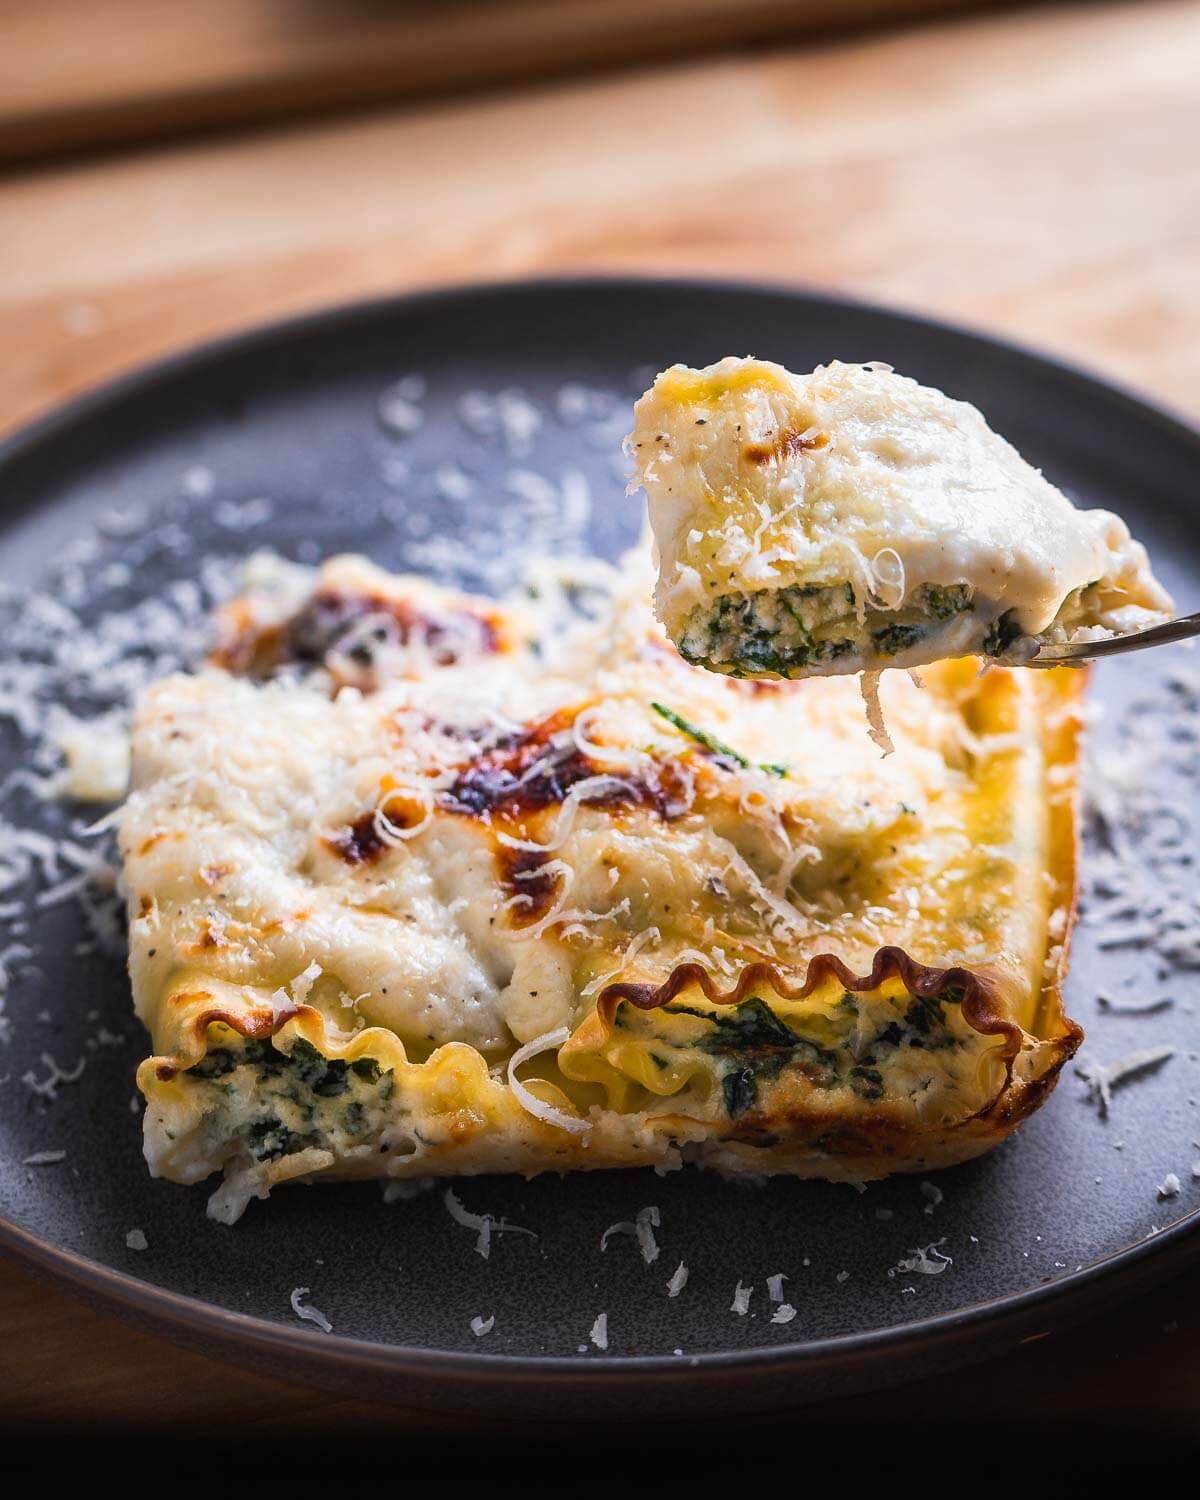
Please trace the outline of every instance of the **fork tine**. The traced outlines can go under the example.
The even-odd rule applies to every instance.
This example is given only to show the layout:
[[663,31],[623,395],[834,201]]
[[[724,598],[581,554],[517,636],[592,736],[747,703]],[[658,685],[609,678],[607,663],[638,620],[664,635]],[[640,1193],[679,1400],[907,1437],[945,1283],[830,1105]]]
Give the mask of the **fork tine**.
[[1091,660],[1125,653],[1200,636],[1200,614],[1191,614],[1139,631],[1103,640],[1045,646],[1024,664],[1044,668],[1063,665],[1082,665]]

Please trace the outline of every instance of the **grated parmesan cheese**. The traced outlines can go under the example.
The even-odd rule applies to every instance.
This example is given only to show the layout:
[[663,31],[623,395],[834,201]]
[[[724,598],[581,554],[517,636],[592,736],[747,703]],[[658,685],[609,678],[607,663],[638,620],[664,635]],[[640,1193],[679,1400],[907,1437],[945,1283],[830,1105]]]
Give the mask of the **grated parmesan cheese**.
[[516,1070],[525,1061],[547,1051],[557,1051],[570,1037],[570,1028],[563,1026],[535,1038],[517,1049],[509,1060],[507,1071],[508,1083],[521,1106],[532,1116],[574,1134],[585,1134],[589,1128],[587,1121],[568,1114],[541,1100],[517,1077]]
[[503,1218],[498,1219],[489,1214],[477,1215],[466,1209],[452,1189],[448,1187],[443,1194],[443,1200],[452,1219],[457,1223],[477,1232],[475,1251],[485,1260],[490,1258],[492,1234],[517,1234],[537,1239],[538,1235],[533,1231],[513,1223]]
[[666,1284],[668,1297],[672,1299],[678,1297],[687,1285],[689,1274],[688,1268],[685,1263],[681,1261],[669,1280]]
[[292,1310],[299,1319],[316,1325],[323,1333],[330,1334],[334,1331],[332,1325],[324,1313],[313,1305],[304,1303],[302,1299],[309,1295],[310,1288],[297,1286],[290,1294],[290,1305]]
[[1177,1197],[1181,1190],[1181,1184],[1178,1175],[1173,1172],[1169,1172],[1158,1186],[1157,1195],[1160,1200]]
[[912,1273],[927,1276],[941,1275],[953,1262],[953,1258],[942,1252],[940,1246],[945,1243],[945,1239],[940,1239],[925,1247],[910,1249],[906,1257],[902,1258],[888,1273],[890,1278],[898,1274]]
[[1088,1085],[1087,1100],[1097,1106],[1101,1118],[1107,1118],[1111,1107],[1113,1090],[1131,1081],[1149,1075],[1175,1055],[1175,1048],[1167,1046],[1151,1049],[1143,1049],[1132,1052],[1107,1065],[1090,1058],[1076,1064],[1076,1074]]
[[609,1226],[601,1235],[600,1248],[602,1252],[606,1250],[610,1238],[616,1235],[627,1235],[633,1237],[636,1241],[644,1263],[648,1265],[659,1259],[660,1249],[652,1232],[661,1226],[660,1212],[656,1206],[648,1206],[638,1212],[634,1221],[622,1221]]
[[63,1069],[49,1052],[42,1052],[40,1059],[47,1072],[47,1076],[40,1080],[32,1069],[26,1071],[22,1076],[22,1082],[35,1093],[49,1101],[57,1100],[59,1086],[77,1082],[84,1072],[87,1059],[82,1055],[73,1069]]

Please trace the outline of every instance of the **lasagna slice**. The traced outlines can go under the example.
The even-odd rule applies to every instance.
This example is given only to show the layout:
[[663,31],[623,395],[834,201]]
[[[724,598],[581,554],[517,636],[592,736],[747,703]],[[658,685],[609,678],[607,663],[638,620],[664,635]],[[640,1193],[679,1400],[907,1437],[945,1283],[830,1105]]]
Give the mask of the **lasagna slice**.
[[283,1182],[697,1163],[742,1174],[782,1173],[857,1181],[960,1162],[996,1144],[1043,1100],[1081,1037],[1059,996],[1072,918],[1079,673],[994,671],[981,678],[971,662],[938,663],[922,691],[900,673],[882,689],[898,749],[882,762],[860,734],[854,681],[747,683],[691,667],[652,618],[648,570],[627,566],[604,613],[569,628],[342,558],[313,573],[257,559],[247,593],[226,609],[219,652],[203,671],[165,678],[142,695],[133,727],[133,789],[120,818],[134,998],[153,1045],[139,1072],[151,1172],[184,1184],[224,1173],[209,1212],[228,1221]]
[[1169,619],[1172,601],[1151,575],[1144,550],[1117,516],[1103,510],[1081,511],[988,426],[977,409],[882,367],[834,363],[801,377],[767,361],[728,358],[703,370],[675,366],[663,372],[637,404],[630,444],[638,480],[645,488],[660,564],[655,607],[685,659],[730,675],[789,678],[905,667],[974,654],[1014,663],[1028,661],[1043,644],[1104,639]]

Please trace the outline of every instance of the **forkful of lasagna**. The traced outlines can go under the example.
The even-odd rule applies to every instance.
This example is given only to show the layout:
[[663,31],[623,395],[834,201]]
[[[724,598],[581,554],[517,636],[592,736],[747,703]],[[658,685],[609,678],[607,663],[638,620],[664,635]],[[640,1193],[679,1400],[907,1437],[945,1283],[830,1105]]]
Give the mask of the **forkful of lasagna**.
[[800,376],[766,360],[727,358],[702,370],[676,365],[662,372],[637,404],[629,442],[637,480],[645,489],[658,560],[655,611],[686,661],[734,677],[793,678],[919,667],[937,660],[975,655],[1011,665],[1049,665],[1189,631],[1151,571],[1145,550],[1117,514],[1080,509],[990,427],[977,409],[881,365],[834,362]]

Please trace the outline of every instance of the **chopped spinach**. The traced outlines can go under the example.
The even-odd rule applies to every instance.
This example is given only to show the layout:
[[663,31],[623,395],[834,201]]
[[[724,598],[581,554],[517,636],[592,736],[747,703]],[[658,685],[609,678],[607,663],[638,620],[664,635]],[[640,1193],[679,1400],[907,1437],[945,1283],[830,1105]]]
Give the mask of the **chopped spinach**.
[[988,628],[983,641],[983,651],[991,657],[998,657],[1004,654],[1023,634],[1017,619],[1017,611],[1010,609],[999,616]]
[[246,1132],[245,1139],[250,1152],[257,1160],[272,1159],[287,1155],[291,1155],[320,1144],[320,1137],[314,1133],[301,1134],[288,1128],[275,1115],[265,1115],[250,1125]]
[[269,1039],[247,1040],[239,1047],[219,1047],[210,1049],[189,1071],[204,1079],[216,1079],[224,1076],[236,1068],[248,1064],[258,1067],[264,1076],[277,1076],[288,1067],[288,1059],[273,1047]]
[[753,673],[774,672],[784,677],[791,671],[810,665],[816,656],[816,646],[810,637],[788,646],[781,645],[775,633],[763,631],[740,637],[735,660],[741,669]]
[[[248,1040],[238,1045],[213,1048],[188,1072],[226,1095],[231,1087],[220,1081],[236,1068],[247,1066],[255,1069],[262,1099],[278,1101],[270,1112],[262,1112],[241,1131],[246,1148],[256,1160],[268,1160],[328,1144],[328,1130],[335,1119],[349,1135],[362,1135],[372,1125],[368,1111],[389,1102],[395,1089],[392,1070],[383,1071],[377,1059],[366,1056],[351,1063],[325,1057],[317,1048],[298,1036],[287,1054],[276,1049],[269,1039]],[[348,1096],[339,1116],[319,1116],[321,1101]]]
[[290,1056],[299,1083],[307,1087],[318,1097],[334,1097],[345,1093],[350,1086],[346,1076],[349,1068],[344,1061],[327,1058],[303,1038],[297,1038],[293,1043]]
[[908,1047],[919,1050],[938,1051],[957,1046],[956,1040],[947,1027],[944,1009],[945,1004],[961,1003],[962,994],[947,987],[938,997],[911,997],[902,1020],[893,1020],[876,1035],[868,1050],[859,1060],[863,1063],[874,1063],[880,1050]]
[[722,1077],[722,1089],[726,1110],[731,1119],[737,1118],[752,1109],[757,1099],[758,1084],[754,1068],[747,1066],[743,1068],[733,1068]]
[[925,633],[925,627],[919,624],[911,624],[895,623],[873,632],[871,637],[878,655],[889,656],[897,654],[911,647],[921,640]]
[[729,666],[735,676],[773,673],[787,678],[813,664],[839,657],[854,649],[852,639],[818,639],[813,632],[842,620],[856,602],[852,584],[835,585],[794,585],[762,594],[728,594],[714,601],[705,617],[706,645],[685,637],[679,647],[686,660],[700,664],[718,663]]
[[877,1069],[856,1064],[847,1075],[847,1082],[855,1094],[869,1102],[873,1102],[883,1097],[885,1090],[882,1076]]
[[969,585],[964,584],[942,587],[926,583],[920,591],[920,595],[927,610],[939,620],[945,620],[965,611],[972,609],[972,591]]
[[815,643],[810,630],[798,611],[795,600],[789,596],[789,590],[783,590],[777,595],[779,606],[788,616],[792,623],[792,629],[796,637],[795,648],[810,657],[815,649]]
[[844,1085],[865,1102],[876,1102],[887,1094],[881,1062],[898,1047],[937,1052],[960,1045],[947,1024],[946,1007],[962,1003],[961,987],[948,986],[936,997],[909,996],[902,1016],[892,1020],[868,1040],[857,1041],[860,998],[846,991],[836,1007],[850,1029],[835,1046],[825,1046],[797,1032],[761,998],[751,997],[731,1009],[714,1012],[679,1003],[664,1006],[665,1013],[692,1016],[709,1024],[703,1035],[689,1045],[722,1061],[721,1087],[727,1113],[734,1120],[756,1107],[761,1089],[790,1068],[802,1073],[816,1088],[829,1089]]
[[245,1060],[228,1048],[214,1048],[195,1064],[191,1071],[199,1077],[212,1080],[225,1076]]
[[833,1087],[837,1081],[837,1054],[794,1032],[762,999],[753,996],[726,1013],[711,1013],[680,1005],[663,1007],[668,1013],[692,1015],[712,1023],[713,1028],[695,1044],[700,1050],[728,1061],[728,1067],[721,1080],[728,1112],[733,1119],[748,1111],[756,1102],[760,1083],[772,1081],[788,1066],[801,1067],[819,1087]]

